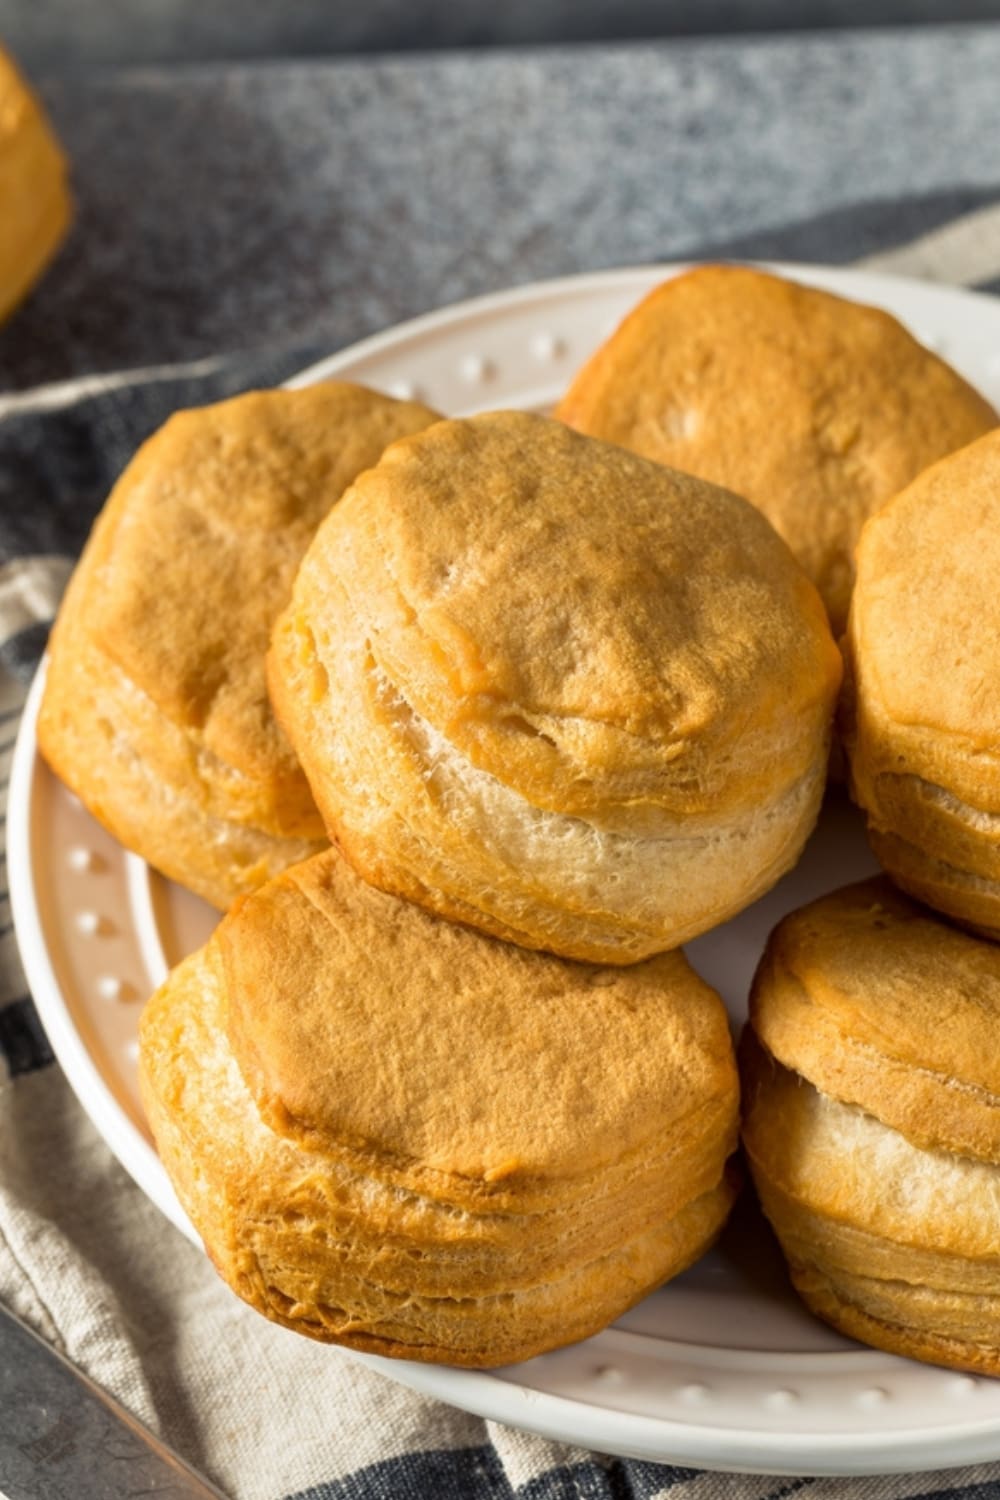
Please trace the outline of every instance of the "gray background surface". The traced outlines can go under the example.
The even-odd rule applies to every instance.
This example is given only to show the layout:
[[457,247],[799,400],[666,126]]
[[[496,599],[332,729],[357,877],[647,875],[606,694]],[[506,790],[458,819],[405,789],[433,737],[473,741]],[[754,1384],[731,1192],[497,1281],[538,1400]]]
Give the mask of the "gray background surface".
[[395,58],[109,70],[72,77],[42,74],[37,81],[71,157],[78,218],[71,237],[45,282],[0,334],[0,385],[11,388],[80,373],[308,342],[329,350],[398,320],[471,294],[577,270],[672,258],[741,244],[749,235],[826,215],[805,249],[810,258],[834,261],[857,253],[859,216],[882,213],[905,239],[908,203],[938,198],[949,212],[997,195],[1000,187],[1000,27],[986,26],[428,55]]
[[975,21],[1000,17],[1000,0],[242,0],[36,0],[0,0],[0,34],[30,68],[74,69],[98,63],[128,63],[289,56],[465,46],[502,45],[828,27],[859,27]]

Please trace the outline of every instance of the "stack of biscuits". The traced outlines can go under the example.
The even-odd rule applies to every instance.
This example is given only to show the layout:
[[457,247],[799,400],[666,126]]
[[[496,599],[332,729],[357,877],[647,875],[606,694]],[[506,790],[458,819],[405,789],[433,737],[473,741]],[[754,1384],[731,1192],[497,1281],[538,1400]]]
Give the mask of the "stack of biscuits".
[[[1000,930],[990,889],[997,838],[990,766],[1000,747],[980,646],[956,628],[961,589],[987,605],[988,547],[932,609],[921,547],[939,556],[970,486],[979,497],[965,529],[986,524],[996,416],[979,395],[886,315],[749,269],[717,266],[676,278],[647,299],[579,374],[554,418],[506,411],[457,420],[341,382],[247,396],[174,417],[134,458],[97,522],[53,634],[38,740],[52,766],[123,843],[227,913],[206,947],[180,964],[146,1008],[141,1027],[142,1094],[161,1156],[217,1268],[237,1293],[278,1323],[362,1350],[477,1367],[515,1361],[593,1333],[703,1253],[722,1229],[737,1186],[738,1076],[723,1002],[690,968],[679,946],[744,909],[797,863],[823,799],[842,664],[835,638],[849,615],[842,735],[876,850],[905,888],[987,935]],[[864,1338],[928,1358],[990,1366],[970,1330],[974,1298],[991,1296],[988,1203],[964,1236],[903,1196],[863,1177],[877,1157],[978,1192],[999,1160],[989,1068],[975,1059],[991,997],[967,999],[995,955],[985,938],[955,933],[887,886],[839,897],[775,937],[762,966],[745,1050],[749,1163],[804,1298],[822,1315]],[[915,722],[912,704],[950,650],[961,657],[928,722]],[[841,1182],[823,1178],[836,1140],[869,1141]],[[956,1023],[942,1051],[933,1023],[935,984]],[[952,1108],[948,1079],[983,1097]]]

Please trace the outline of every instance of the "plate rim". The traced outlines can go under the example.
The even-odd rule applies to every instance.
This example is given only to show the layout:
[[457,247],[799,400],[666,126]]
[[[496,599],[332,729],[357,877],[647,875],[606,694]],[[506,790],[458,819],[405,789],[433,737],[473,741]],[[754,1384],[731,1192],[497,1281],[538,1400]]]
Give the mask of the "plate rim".
[[281,382],[286,389],[298,389],[338,374],[342,367],[385,352],[401,343],[463,324],[487,314],[544,302],[553,297],[574,294],[585,296],[606,290],[627,289],[632,283],[639,290],[705,265],[738,265],[759,270],[826,290],[837,283],[836,295],[849,296],[849,288],[869,287],[864,297],[878,297],[880,293],[891,300],[893,292],[944,300],[965,306],[971,312],[974,308],[998,303],[997,295],[971,288],[846,265],[721,257],[713,261],[683,260],[614,267],[527,282],[452,302],[380,330],[312,363]]
[[47,653],[37,667],[24,702],[11,761],[8,791],[7,856],[11,910],[17,944],[28,987],[60,1069],[82,1107],[121,1166],[140,1189],[190,1241],[203,1250],[202,1241],[181,1206],[155,1149],[139,1130],[112,1091],[74,1023],[48,950],[35,892],[34,834],[31,817],[38,767],[43,764],[37,741],[37,717],[47,673]]
[[[909,1430],[829,1433],[701,1424],[591,1404],[587,1400],[535,1390],[491,1373],[403,1361],[341,1349],[337,1351],[410,1388],[479,1415],[562,1442],[581,1443],[624,1456],[718,1471],[784,1475],[851,1476],[927,1470],[1000,1458],[1000,1416]],[[128,1175],[186,1237],[201,1248],[201,1240],[180,1205],[157,1154],[118,1102],[75,1026],[49,956],[35,895],[36,877],[31,812],[40,757],[35,727],[47,666],[43,658],[25,700],[11,763],[7,836],[11,911],[25,975],[55,1056],[81,1106]],[[366,358],[386,354],[406,343],[490,316],[572,295],[584,298],[603,291],[642,291],[701,262],[672,262],[609,269],[531,282],[453,303],[385,329],[313,363],[283,383],[294,390],[335,375]],[[946,302],[969,312],[988,303],[995,313],[1000,307],[996,298],[978,291],[854,268],[797,263],[739,261],[858,298],[900,295]]]

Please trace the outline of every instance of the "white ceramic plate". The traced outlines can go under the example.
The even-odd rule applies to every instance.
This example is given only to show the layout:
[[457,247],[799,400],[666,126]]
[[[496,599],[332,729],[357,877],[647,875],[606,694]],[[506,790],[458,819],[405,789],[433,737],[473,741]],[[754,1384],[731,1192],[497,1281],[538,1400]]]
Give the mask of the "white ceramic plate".
[[[719,1248],[684,1276],[644,1301],[612,1328],[579,1345],[486,1374],[367,1357],[384,1374],[487,1417],[606,1452],[694,1466],[779,1473],[850,1474],[930,1468],[1000,1457],[1000,1382],[950,1373],[863,1349],[826,1329],[804,1312],[790,1291],[773,1244],[750,1204],[745,1202]],[[32,690],[15,754],[9,810],[9,868],[15,920],[28,978],[55,1052],[86,1110],[130,1174],[178,1227],[196,1239],[150,1144],[135,1086],[136,1026],[141,1002],[180,958],[207,937],[217,917],[206,906],[155,874],[106,834],[39,761],[34,740],[40,679]],[[675,268],[654,267],[604,273],[536,285],[462,304],[373,338],[306,371],[293,385],[337,375],[424,400],[453,415],[501,406],[544,409],[558,398],[573,372],[640,296]],[[874,868],[856,814],[835,794],[798,868],[753,908],[688,947],[693,964],[724,996],[736,1025],[743,1019],[749,979],[767,933],[784,911]],[[1000,403],[1000,302],[963,292],[842,270],[780,267],[788,275],[890,309],[992,399]]]

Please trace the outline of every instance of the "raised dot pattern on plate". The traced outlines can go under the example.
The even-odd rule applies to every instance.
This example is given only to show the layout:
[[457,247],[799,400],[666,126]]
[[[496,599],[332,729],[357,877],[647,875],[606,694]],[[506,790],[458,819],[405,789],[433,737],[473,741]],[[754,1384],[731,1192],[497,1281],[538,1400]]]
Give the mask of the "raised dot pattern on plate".
[[529,346],[530,352],[535,359],[541,362],[554,361],[566,354],[566,345],[556,334],[546,331],[541,331],[532,338]]
[[60,856],[64,874],[58,878],[69,899],[63,930],[64,940],[79,967],[80,983],[98,1008],[89,1011],[106,1057],[118,1056],[125,1074],[134,1074],[137,1058],[134,1011],[130,1009],[150,988],[136,959],[130,920],[120,907],[123,895],[120,884],[122,849],[105,831],[92,824],[84,804],[61,783],[45,778],[55,795],[51,807],[62,809],[58,815],[66,836]]
[[458,368],[463,380],[470,384],[483,384],[489,381],[495,373],[495,368],[492,362],[481,355],[476,353],[469,353],[463,357]]
[[97,991],[103,1000],[125,1002],[134,1000],[138,998],[138,993],[134,985],[116,975],[108,974],[99,977],[97,981]]
[[76,925],[79,932],[83,935],[89,937],[110,935],[113,930],[110,920],[99,913],[89,909],[85,909],[76,914]]

